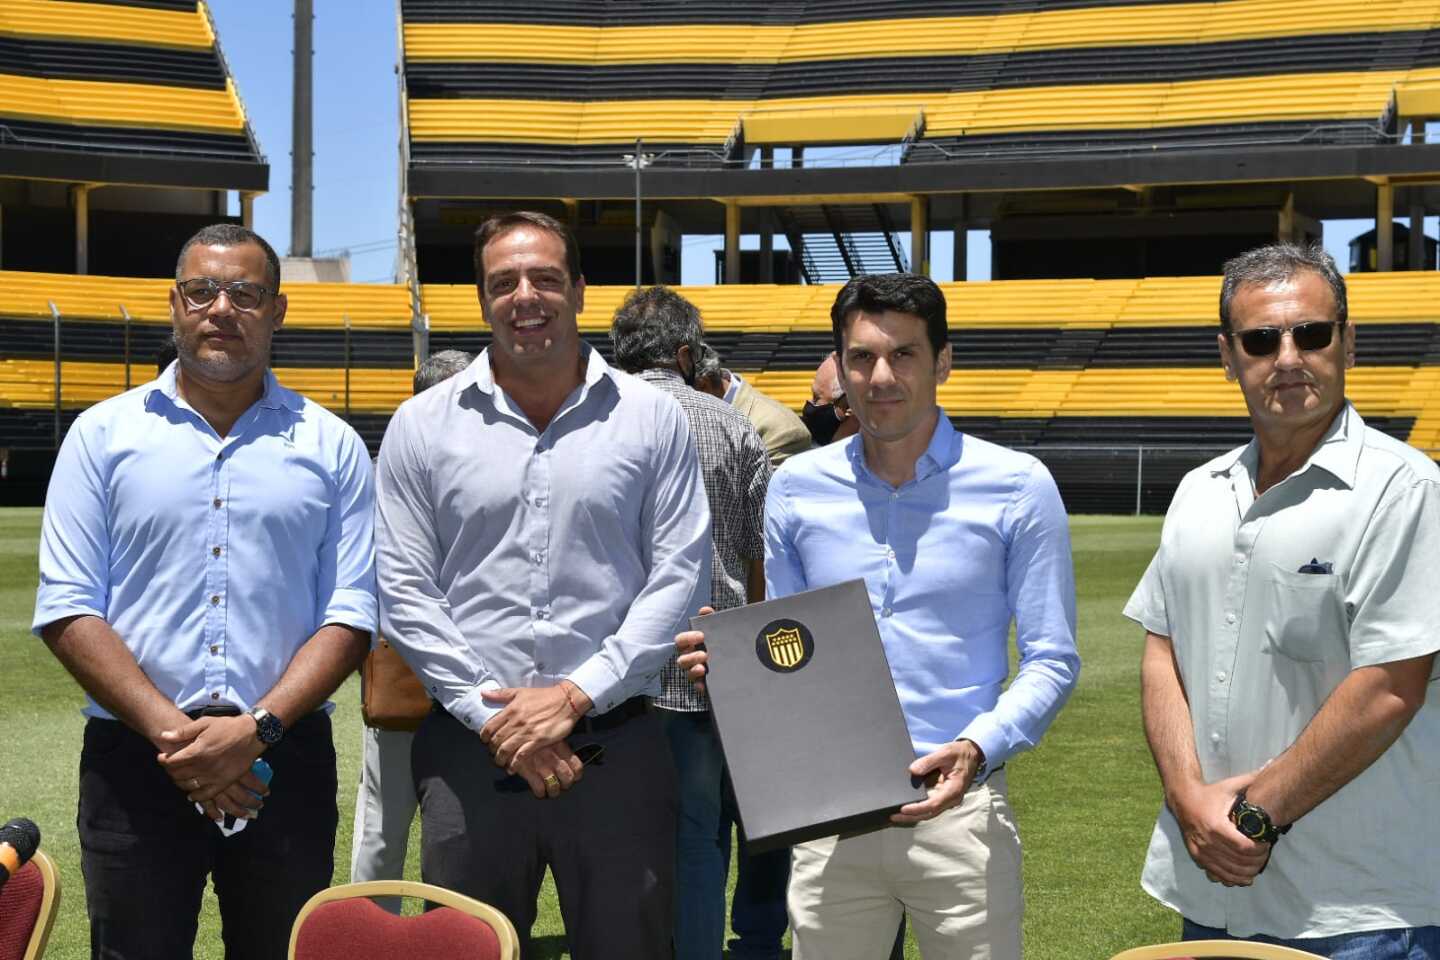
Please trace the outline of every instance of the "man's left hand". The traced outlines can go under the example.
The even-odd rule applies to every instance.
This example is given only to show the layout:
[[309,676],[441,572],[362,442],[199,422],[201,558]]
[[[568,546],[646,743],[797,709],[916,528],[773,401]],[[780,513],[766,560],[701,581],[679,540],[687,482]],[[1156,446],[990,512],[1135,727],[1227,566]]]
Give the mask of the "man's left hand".
[[173,730],[164,731],[159,735],[162,743],[175,745],[172,750],[158,755],[157,760],[180,790],[194,801],[205,805],[243,777],[265,748],[256,735],[256,720],[244,714],[231,717],[202,716]]
[[983,759],[983,753],[972,740],[959,740],[945,745],[931,753],[914,761],[908,769],[911,774],[926,780],[928,796],[924,801],[908,804],[891,816],[891,822],[898,824],[915,824],[935,817],[959,803],[973,780]]
[[579,717],[592,706],[589,697],[575,685],[563,686],[568,680],[559,685],[533,688],[505,688],[494,691],[482,691],[483,698],[492,703],[504,703],[505,707],[482,727],[480,738],[490,748],[497,766],[503,766],[512,773],[516,772],[516,762],[526,758],[534,750],[557,742],[569,735]]

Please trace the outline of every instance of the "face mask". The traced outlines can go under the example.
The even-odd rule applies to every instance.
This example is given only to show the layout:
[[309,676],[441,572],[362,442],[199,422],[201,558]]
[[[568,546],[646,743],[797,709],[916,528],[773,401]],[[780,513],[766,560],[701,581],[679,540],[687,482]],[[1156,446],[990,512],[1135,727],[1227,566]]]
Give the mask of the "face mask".
[[826,446],[832,441],[841,421],[838,411],[830,404],[818,405],[811,401],[806,401],[802,409],[801,417],[817,446]]

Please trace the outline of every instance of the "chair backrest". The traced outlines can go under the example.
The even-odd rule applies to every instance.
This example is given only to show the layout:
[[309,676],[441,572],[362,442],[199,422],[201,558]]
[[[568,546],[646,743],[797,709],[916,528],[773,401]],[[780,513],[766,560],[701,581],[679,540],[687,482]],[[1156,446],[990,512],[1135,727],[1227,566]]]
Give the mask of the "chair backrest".
[[[315,894],[300,910],[293,926],[288,960],[364,960],[368,958],[421,957],[432,960],[519,960],[519,940],[513,924],[500,911],[484,903],[443,888],[410,881],[374,881],[336,886]],[[413,897],[435,903],[440,907],[417,916],[396,916],[380,908],[370,898],[383,896]]]
[[9,879],[0,893],[0,960],[37,960],[42,956],[57,915],[60,898],[59,875],[52,860],[41,850],[37,850],[32,859]]
[[1110,960],[1191,960],[1227,958],[1234,960],[1325,960],[1315,954],[1287,947],[1246,941],[1218,940],[1196,940],[1130,948],[1116,955]]

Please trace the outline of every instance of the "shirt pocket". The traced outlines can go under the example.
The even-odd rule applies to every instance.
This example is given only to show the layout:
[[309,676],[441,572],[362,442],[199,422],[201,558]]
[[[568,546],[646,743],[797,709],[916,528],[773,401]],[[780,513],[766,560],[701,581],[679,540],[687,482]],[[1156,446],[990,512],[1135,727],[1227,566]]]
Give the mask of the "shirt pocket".
[[1294,661],[1317,663],[1348,658],[1348,645],[1345,640],[1347,621],[1341,596],[1339,578],[1333,574],[1304,574],[1290,571],[1272,563],[1263,583],[1261,614],[1268,648]]

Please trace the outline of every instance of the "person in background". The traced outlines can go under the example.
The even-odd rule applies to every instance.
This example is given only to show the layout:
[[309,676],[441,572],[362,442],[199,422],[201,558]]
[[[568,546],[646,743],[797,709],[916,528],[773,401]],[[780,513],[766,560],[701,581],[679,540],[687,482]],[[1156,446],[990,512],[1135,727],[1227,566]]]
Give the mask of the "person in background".
[[[410,763],[413,731],[384,729],[366,724],[363,728],[361,777],[356,798],[351,857],[351,882],[403,878],[411,824],[418,805]],[[459,350],[446,350],[431,355],[421,362],[413,377],[413,394],[419,394],[461,372],[473,361],[473,355]],[[376,902],[397,915],[402,905],[399,898],[382,898]]]
[[[571,950],[577,955],[669,960],[672,940],[676,778],[662,726],[645,699],[660,692],[658,676],[673,651],[671,633],[709,594],[710,518],[692,434],[679,403],[653,386],[615,370],[580,338],[577,321],[586,293],[578,246],[566,225],[542,213],[516,212],[488,219],[477,231],[474,248],[478,297],[494,341],[464,372],[402,404],[388,425],[377,468],[377,552],[383,629],[437,702],[416,733],[411,758],[422,815],[422,877],[496,906],[516,923],[526,957],[544,871],[552,871]],[[583,764],[601,749],[604,764]]]
[[[763,599],[763,507],[770,474],[767,451],[754,426],[733,407],[688,385],[696,380],[703,331],[699,311],[678,293],[661,286],[633,292],[615,313],[610,333],[616,365],[673,396],[684,410],[696,441],[712,523],[711,606],[725,610]],[[733,808],[720,743],[703,694],[695,692],[684,674],[673,662],[665,664],[661,695],[653,701],[664,724],[679,779],[679,802],[676,844],[676,960],[720,960],[724,940],[725,888],[729,870]],[[738,938],[730,944],[730,957],[779,958],[786,925],[784,898],[789,852],[783,849],[754,858],[741,855],[732,921]]]
[[819,365],[812,380],[811,399],[804,404],[801,416],[813,439],[816,446],[825,446],[833,442],[853,436],[859,429],[859,423],[852,414],[845,387],[842,381],[836,355],[833,351]]
[[792,455],[810,449],[813,445],[810,433],[804,422],[790,409],[757,389],[737,373],[723,367],[721,358],[711,346],[702,343],[696,367],[695,387],[732,405],[755,426],[766,446],[772,468],[776,468]]
[[1188,473],[1173,496],[1155,556],[1123,612],[1145,630],[1141,667],[1143,720],[1165,795],[1141,879],[1146,891],[1181,915],[1184,939],[1244,939],[1286,945],[1338,960],[1440,958],[1440,835],[1435,828],[1433,785],[1440,780],[1440,706],[1429,697],[1440,638],[1440,469],[1423,453],[1368,426],[1346,396],[1346,370],[1355,364],[1355,327],[1348,322],[1346,283],[1324,249],[1283,243],[1254,249],[1226,263],[1220,292],[1218,346],[1225,377],[1239,385],[1254,431],[1252,441]]
[[[277,256],[263,238],[235,224],[200,229],[181,249],[169,302],[178,358],[155,380],[93,406],[78,415],[59,452],[45,503],[33,629],[87,693],[77,818],[93,957],[191,958],[207,877],[214,880],[227,958],[273,960],[286,954],[291,926],[302,904],[332,881],[338,813],[336,761],[327,698],[362,661],[375,625],[372,473],[364,443],[341,418],[279,384],[269,367],[271,339],[287,312]],[[274,774],[266,787],[261,758]]]

